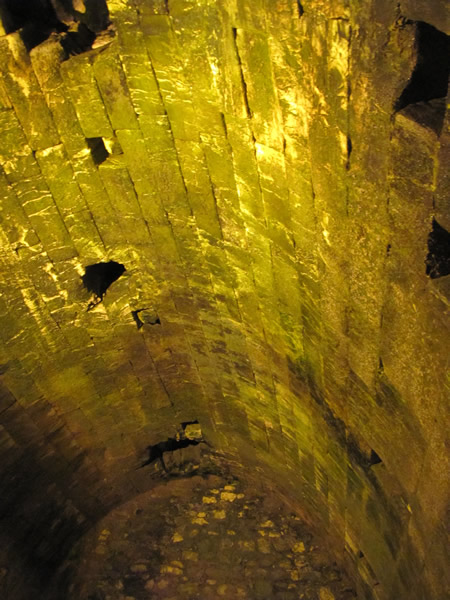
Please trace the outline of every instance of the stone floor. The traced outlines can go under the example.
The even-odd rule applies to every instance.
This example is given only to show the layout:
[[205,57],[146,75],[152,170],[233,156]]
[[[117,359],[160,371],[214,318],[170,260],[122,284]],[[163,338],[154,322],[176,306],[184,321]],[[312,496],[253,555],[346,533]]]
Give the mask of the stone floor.
[[113,511],[86,536],[79,548],[79,569],[66,597],[72,600],[188,600],[193,599],[274,600],[350,600],[356,597],[347,579],[330,560],[322,548],[318,547],[300,519],[281,506],[278,499],[270,498],[236,480],[211,476],[175,480],[162,484]]

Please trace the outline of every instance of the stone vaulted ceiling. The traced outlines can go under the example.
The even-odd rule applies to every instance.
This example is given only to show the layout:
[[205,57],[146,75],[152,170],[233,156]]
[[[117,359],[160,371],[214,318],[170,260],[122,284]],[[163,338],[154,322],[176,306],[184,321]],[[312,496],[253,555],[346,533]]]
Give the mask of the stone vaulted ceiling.
[[0,2],[0,261],[0,592],[10,598],[42,597],[36,592],[79,536],[109,510],[155,484],[138,466],[147,458],[146,448],[174,437],[182,422],[198,421],[209,446],[239,472],[269,483],[301,510],[359,582],[360,598],[382,600],[442,600],[446,587],[446,508],[448,497],[448,419],[449,189],[450,126],[448,96],[450,14],[446,0],[334,0],[114,0],[34,1],[28,14],[10,0]]

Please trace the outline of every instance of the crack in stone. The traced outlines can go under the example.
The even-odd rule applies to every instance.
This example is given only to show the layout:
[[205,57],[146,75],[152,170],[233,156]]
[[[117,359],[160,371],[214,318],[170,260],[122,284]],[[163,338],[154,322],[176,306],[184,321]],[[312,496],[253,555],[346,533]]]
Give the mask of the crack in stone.
[[[96,230],[102,245],[105,250],[106,250],[106,245],[95,219],[91,209],[90,208],[86,199],[85,198],[85,202],[87,210],[94,226]],[[81,193],[84,199],[85,196],[81,191]]]
[[233,36],[233,41],[237,59],[240,72],[240,76],[242,88],[244,99],[244,104],[248,118],[252,118],[252,113],[249,102],[247,84],[245,80],[243,66],[237,42],[238,30],[234,27],[232,28]]
[[[225,134],[225,136],[227,139],[228,141],[228,132],[225,115],[224,114],[223,112],[220,112],[220,116],[224,130]],[[230,146],[231,148],[231,143]]]
[[[346,117],[347,139],[347,154],[345,168],[347,172],[350,171],[351,165],[352,143],[350,132],[350,107],[352,90],[351,87],[351,58],[352,36],[353,31],[351,26],[349,26],[348,42],[347,47],[347,69],[346,78],[347,82],[346,97],[347,106],[346,107],[347,113]],[[350,191],[348,181],[348,174],[345,178],[345,189],[346,197],[345,199],[346,213],[347,218],[349,214]]]
[[7,407],[0,411],[0,416],[1,416],[6,412],[12,407],[16,405],[17,403],[17,399],[13,399],[15,400],[9,405]]
[[207,168],[208,178],[210,185],[216,214],[218,223],[220,230],[222,242],[224,239],[224,235],[221,221],[217,198],[215,191],[215,187],[211,177],[211,173],[207,165],[206,155],[202,144],[203,153],[205,161]]
[[347,135],[347,156],[346,163],[345,167],[348,172],[350,169],[350,162],[352,150],[352,141],[350,135]]

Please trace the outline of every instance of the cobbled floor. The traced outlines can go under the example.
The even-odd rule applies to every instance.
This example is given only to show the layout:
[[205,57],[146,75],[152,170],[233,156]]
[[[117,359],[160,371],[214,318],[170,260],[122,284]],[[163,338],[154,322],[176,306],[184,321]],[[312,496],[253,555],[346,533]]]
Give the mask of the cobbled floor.
[[112,512],[85,537],[81,545],[78,572],[67,597],[73,600],[188,600],[192,599],[269,600],[350,600],[356,597],[347,579],[330,560],[322,548],[318,547],[298,516],[291,514],[279,501],[243,484],[239,481],[212,476],[207,478],[196,477],[171,481],[143,494]]

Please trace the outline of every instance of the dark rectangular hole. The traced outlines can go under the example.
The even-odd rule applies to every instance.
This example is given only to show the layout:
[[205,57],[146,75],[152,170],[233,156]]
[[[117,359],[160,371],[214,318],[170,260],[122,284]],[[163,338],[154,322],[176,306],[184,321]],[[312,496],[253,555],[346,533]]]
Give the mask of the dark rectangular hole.
[[27,50],[30,50],[47,39],[52,32],[63,32],[67,30],[67,26],[60,21],[51,0],[0,0],[0,16],[4,28],[7,34],[18,30]]
[[95,138],[86,138],[86,141],[91,153],[94,162],[97,166],[104,162],[108,158],[109,154],[106,148],[102,137],[97,137]]
[[449,275],[450,273],[450,233],[433,218],[432,225],[432,229],[428,237],[428,249],[429,251],[426,260],[426,274],[430,276],[430,278],[434,279]]
[[126,270],[123,264],[118,263],[114,261],[110,261],[106,263],[102,262],[86,266],[85,273],[82,277],[83,286],[91,293],[95,295],[96,301],[89,304],[88,309],[89,310],[101,302],[109,286],[117,280]]
[[369,462],[370,466],[371,466],[382,463],[382,460],[378,454],[372,449],[370,455]]
[[[450,37],[427,23],[423,22],[416,22],[416,36],[417,58],[416,65],[406,86],[395,104],[395,111],[399,111],[411,105],[423,102],[428,103],[433,100],[446,98],[447,94],[450,69]],[[434,102],[429,105],[430,111],[430,126],[439,133],[442,126],[443,119],[445,115],[445,102]],[[420,116],[410,115],[416,120],[426,123],[427,116],[421,111]]]

